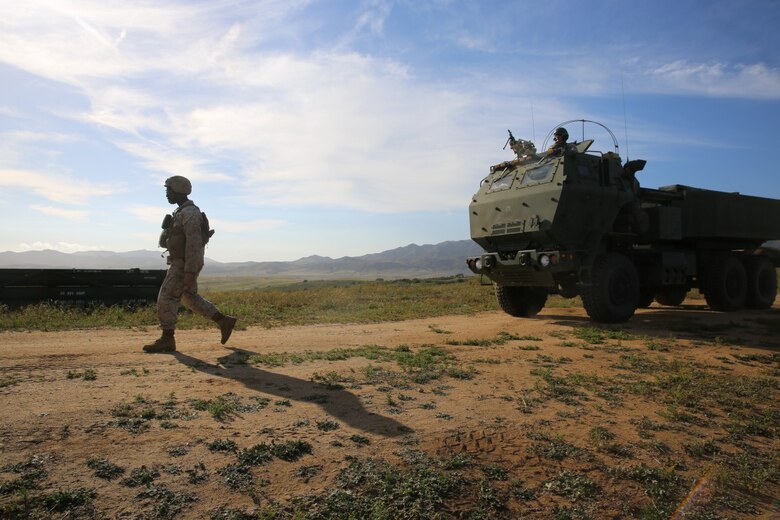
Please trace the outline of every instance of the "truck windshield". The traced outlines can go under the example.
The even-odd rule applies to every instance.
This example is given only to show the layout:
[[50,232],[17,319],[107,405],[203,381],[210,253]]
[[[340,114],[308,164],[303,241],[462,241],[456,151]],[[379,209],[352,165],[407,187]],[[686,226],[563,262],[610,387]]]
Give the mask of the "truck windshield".
[[555,170],[556,163],[550,162],[534,168],[527,170],[521,183],[522,185],[526,186],[545,182],[549,182],[552,178]]
[[514,179],[515,175],[515,170],[510,168],[506,168],[500,172],[492,182],[490,186],[489,192],[500,190],[508,189],[511,185]]

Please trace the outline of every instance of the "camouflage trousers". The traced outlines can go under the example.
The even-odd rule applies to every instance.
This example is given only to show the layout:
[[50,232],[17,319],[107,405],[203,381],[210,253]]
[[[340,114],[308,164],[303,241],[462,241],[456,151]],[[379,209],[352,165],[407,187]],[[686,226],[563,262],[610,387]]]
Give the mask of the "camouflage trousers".
[[161,329],[166,330],[172,330],[176,328],[178,309],[181,303],[196,313],[208,318],[213,317],[218,311],[215,305],[202,297],[197,292],[197,282],[185,292],[183,287],[184,277],[184,260],[172,260],[159,292],[157,302],[157,313]]

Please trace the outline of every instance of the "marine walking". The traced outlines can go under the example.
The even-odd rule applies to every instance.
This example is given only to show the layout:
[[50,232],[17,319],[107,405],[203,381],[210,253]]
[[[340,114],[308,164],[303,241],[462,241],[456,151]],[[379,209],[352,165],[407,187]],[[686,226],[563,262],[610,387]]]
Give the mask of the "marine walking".
[[167,249],[169,254],[167,261],[169,267],[159,292],[157,302],[157,314],[162,332],[161,337],[152,343],[144,346],[143,351],[151,353],[176,351],[175,332],[179,307],[182,303],[194,312],[212,320],[220,327],[222,345],[229,340],[238,318],[222,314],[215,305],[198,294],[197,280],[204,264],[205,246],[214,231],[210,230],[207,217],[188,197],[192,191],[191,181],[182,176],[172,176],[165,181],[166,197],[169,203],[178,205],[177,209],[163,220],[163,230],[160,237],[159,246]]

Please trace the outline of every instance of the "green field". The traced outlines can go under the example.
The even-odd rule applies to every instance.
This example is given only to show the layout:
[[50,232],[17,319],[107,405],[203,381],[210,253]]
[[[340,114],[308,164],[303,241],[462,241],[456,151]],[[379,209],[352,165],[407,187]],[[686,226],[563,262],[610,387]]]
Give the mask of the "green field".
[[[415,279],[388,281],[308,281],[293,283],[280,283],[276,280],[262,279],[207,279],[202,291],[203,296],[216,304],[222,312],[238,316],[240,327],[253,326],[274,327],[288,325],[335,323],[367,323],[429,317],[451,314],[469,314],[498,308],[490,286],[481,285],[477,277],[448,277],[431,279]],[[84,309],[38,304],[15,310],[4,309],[0,316],[0,331],[19,330],[66,330],[107,327],[133,328],[158,325],[154,305],[137,309],[97,306]],[[213,326],[209,321],[182,307],[178,327],[183,329]]]
[[[483,285],[478,277],[451,276],[438,278],[389,280],[331,280],[293,281],[289,279],[261,277],[204,277],[200,282],[202,295],[217,305],[222,312],[240,317],[239,327],[256,326],[271,327],[331,323],[370,323],[432,317],[451,314],[466,314],[499,309],[491,285]],[[108,327],[131,328],[158,325],[154,305],[133,309],[99,306],[80,308],[38,304],[12,310],[0,305],[0,331],[21,330],[69,330]],[[178,327],[182,329],[210,327],[210,322],[182,307]],[[546,307],[581,307],[580,298],[568,300],[558,296],[550,296]],[[691,290],[688,298],[703,299],[697,290]]]

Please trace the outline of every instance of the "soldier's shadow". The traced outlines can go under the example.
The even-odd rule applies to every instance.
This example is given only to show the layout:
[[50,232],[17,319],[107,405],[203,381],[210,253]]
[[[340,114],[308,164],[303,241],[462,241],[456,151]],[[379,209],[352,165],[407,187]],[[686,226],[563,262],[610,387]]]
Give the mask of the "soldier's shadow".
[[262,369],[246,364],[246,358],[257,353],[230,347],[231,353],[218,359],[218,364],[212,364],[177,351],[172,354],[182,364],[210,375],[232,379],[255,391],[278,396],[285,399],[314,403],[320,406],[329,415],[355,428],[387,437],[395,437],[411,432],[410,428],[391,418],[382,416],[366,410],[359,398],[347,389],[328,389],[317,383]]

